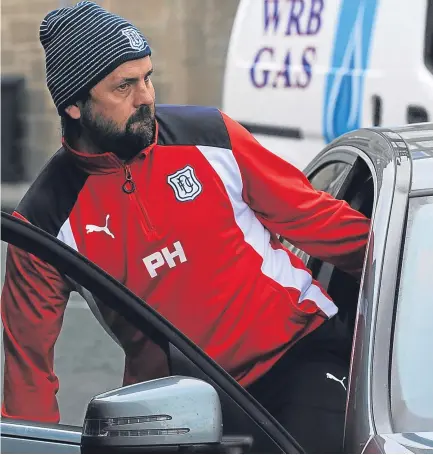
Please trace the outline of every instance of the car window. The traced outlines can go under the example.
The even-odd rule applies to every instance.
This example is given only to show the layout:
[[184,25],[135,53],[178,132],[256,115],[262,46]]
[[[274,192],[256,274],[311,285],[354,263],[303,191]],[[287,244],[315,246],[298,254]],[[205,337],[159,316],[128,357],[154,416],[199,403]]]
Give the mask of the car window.
[[[123,386],[124,381],[125,365],[125,354],[120,342],[114,333],[134,333],[136,337],[144,338],[146,333],[141,333],[136,328],[129,325],[120,312],[107,307],[100,301],[96,302],[89,291],[77,282],[73,282],[65,275],[65,280],[69,281],[76,290],[72,291],[67,302],[60,334],[55,344],[54,357],[54,371],[58,378],[60,386],[57,395],[61,424],[81,426],[83,422],[87,405],[94,395]],[[2,242],[1,249],[2,271],[2,290],[5,282],[7,244]],[[22,336],[18,343],[38,342],[35,329],[35,337]],[[33,298],[22,288],[20,298],[25,299],[31,304]],[[139,375],[135,378],[129,376],[128,383],[139,382],[140,379],[151,379]],[[112,323],[112,330],[102,318],[103,313]],[[23,256],[27,254],[24,250],[15,248]],[[2,372],[4,365],[4,350],[2,350]],[[4,390],[3,375],[2,376],[2,403]],[[150,357],[146,360],[152,364],[154,360]],[[49,313],[42,313],[44,318],[49,317]],[[46,325],[44,330],[52,330],[50,326]],[[13,329],[15,324],[11,321],[10,325]]]
[[433,427],[433,299],[431,289],[431,272],[433,268],[433,237],[430,232],[433,221],[433,196],[413,198],[410,200],[406,234],[401,266],[400,284],[397,297],[391,371],[391,394],[392,416],[396,432],[411,432],[432,431]]
[[428,0],[427,4],[426,17],[425,37],[424,56],[425,63],[427,68],[433,73],[433,13],[433,0]]
[[[301,449],[280,424],[251,397],[240,385],[191,341],[153,309],[106,273],[81,255],[53,237],[29,224],[2,213],[2,258],[4,262],[6,242],[12,242],[16,253],[27,255],[27,259],[39,262],[39,266],[50,267],[50,273],[58,273],[76,289],[77,293],[71,295],[54,355],[54,366],[60,380],[60,388],[58,394],[62,423],[69,422],[81,427],[87,403],[92,396],[120,386],[124,383],[131,384],[174,374],[183,374],[178,365],[186,360],[188,375],[209,382],[217,391],[221,401],[223,417],[223,443],[235,450],[245,446],[254,453],[264,452],[279,453],[298,453]],[[22,345],[36,346],[39,338],[31,333],[42,334],[40,321],[36,317],[34,325],[29,326],[27,333],[15,331],[15,335],[21,337]],[[14,286],[21,298],[26,299],[31,303],[38,291],[27,294],[24,286],[17,286],[18,280],[11,280],[9,286]],[[123,350],[133,353],[133,362],[126,365]],[[9,318],[9,325],[20,322],[22,314],[12,312],[14,322]],[[25,305],[21,308],[35,316],[37,311],[30,305]],[[2,289],[5,290],[4,277],[8,270],[2,263]],[[5,388],[3,400],[7,399],[8,390],[16,391],[13,384]],[[171,355],[177,351],[177,365],[172,366]],[[56,309],[51,307],[45,315],[48,321]],[[98,326],[103,315],[105,329]],[[18,387],[18,399],[22,398],[22,389]],[[5,301],[2,295],[2,310],[4,314]],[[55,384],[55,378],[50,376],[50,382]],[[14,351],[11,358],[19,358]],[[34,273],[31,279],[38,279]]]
[[[329,162],[315,169],[311,174],[307,175],[312,185],[315,189],[329,193],[335,196],[341,187],[344,181],[347,177],[352,167],[349,163],[338,161]],[[281,242],[292,252],[302,259],[305,264],[308,262],[309,256],[304,252],[290,243],[290,241],[281,237]]]
[[348,173],[352,166],[343,162],[335,161],[337,162],[328,163],[321,167],[310,175],[309,179],[313,187],[317,190],[323,191],[331,194],[336,195]]
[[[370,219],[373,211],[375,193],[373,177],[370,169],[364,159],[359,157],[353,165],[341,171],[342,176],[340,178],[336,177],[330,184],[334,189],[333,195],[339,199],[345,200],[352,208],[359,211]],[[308,264],[311,269],[315,278],[319,280],[326,289],[329,287],[332,273],[334,268],[318,259],[312,258]],[[322,272],[322,276],[318,276]]]

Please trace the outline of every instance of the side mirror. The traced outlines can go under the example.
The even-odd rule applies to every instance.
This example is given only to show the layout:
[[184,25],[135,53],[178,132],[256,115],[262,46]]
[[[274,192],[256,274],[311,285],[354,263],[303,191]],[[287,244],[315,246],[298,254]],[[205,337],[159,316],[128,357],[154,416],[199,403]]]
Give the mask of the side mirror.
[[91,400],[88,406],[84,423],[81,445],[82,453],[111,453],[132,451],[136,453],[155,453],[163,449],[164,453],[177,452],[182,448],[188,450],[188,446],[202,446],[203,451],[208,451],[204,446],[221,444],[222,438],[222,415],[219,397],[215,389],[203,380],[180,376],[173,376],[145,382],[121,388],[98,395]]

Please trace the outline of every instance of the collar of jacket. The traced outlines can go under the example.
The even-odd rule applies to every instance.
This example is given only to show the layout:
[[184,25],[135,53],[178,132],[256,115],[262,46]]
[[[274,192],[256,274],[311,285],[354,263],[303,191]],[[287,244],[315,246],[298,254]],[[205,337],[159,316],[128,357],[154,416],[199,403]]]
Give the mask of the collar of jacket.
[[91,154],[86,152],[78,151],[69,146],[64,137],[62,137],[62,144],[65,149],[72,154],[74,160],[80,169],[84,170],[87,174],[109,174],[118,172],[124,169],[126,165],[130,165],[135,161],[146,158],[156,144],[158,139],[158,122],[156,121],[155,135],[154,142],[149,146],[141,151],[133,158],[127,162],[122,161],[113,152],[107,152],[100,154]]

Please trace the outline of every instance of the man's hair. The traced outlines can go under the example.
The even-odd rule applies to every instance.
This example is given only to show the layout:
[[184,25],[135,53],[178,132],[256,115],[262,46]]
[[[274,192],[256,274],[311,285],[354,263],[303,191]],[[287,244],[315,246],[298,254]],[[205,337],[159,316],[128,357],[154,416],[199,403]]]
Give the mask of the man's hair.
[[[61,117],[61,132],[67,143],[72,144],[75,140],[79,138],[81,134],[81,129],[80,120],[73,119],[65,110],[63,113],[60,117]],[[80,104],[80,107],[85,106],[91,99],[90,91],[86,93],[74,102],[74,104]]]

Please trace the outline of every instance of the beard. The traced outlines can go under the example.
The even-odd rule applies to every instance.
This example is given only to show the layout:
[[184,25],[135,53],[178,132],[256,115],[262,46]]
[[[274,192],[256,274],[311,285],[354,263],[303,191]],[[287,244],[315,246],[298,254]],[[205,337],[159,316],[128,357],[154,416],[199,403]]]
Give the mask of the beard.
[[154,105],[142,105],[128,120],[123,131],[113,120],[104,118],[102,115],[92,113],[91,104],[89,101],[82,110],[80,122],[84,135],[99,149],[104,152],[112,152],[122,160],[127,161],[135,157],[138,153],[152,144],[155,137],[156,124],[155,120]]

